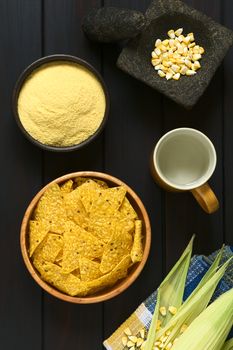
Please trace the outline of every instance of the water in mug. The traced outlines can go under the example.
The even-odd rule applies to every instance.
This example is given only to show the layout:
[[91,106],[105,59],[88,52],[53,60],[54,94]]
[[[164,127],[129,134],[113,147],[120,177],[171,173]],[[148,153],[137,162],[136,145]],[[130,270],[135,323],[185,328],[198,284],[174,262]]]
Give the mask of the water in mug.
[[161,146],[158,151],[158,155],[157,159],[160,170],[164,177],[169,181],[175,184],[180,185],[188,185],[194,183],[202,177],[206,172],[209,166],[209,150],[200,138],[193,137],[189,135],[184,135],[177,137],[175,135],[165,141]]

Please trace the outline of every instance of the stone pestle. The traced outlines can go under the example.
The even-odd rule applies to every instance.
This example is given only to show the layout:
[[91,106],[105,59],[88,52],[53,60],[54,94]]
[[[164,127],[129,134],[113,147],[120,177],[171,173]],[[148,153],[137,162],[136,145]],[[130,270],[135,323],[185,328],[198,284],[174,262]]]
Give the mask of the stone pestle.
[[115,42],[132,38],[138,35],[143,29],[145,25],[145,17],[141,12],[128,9],[112,7],[103,7],[105,8],[95,9],[91,10],[84,19],[82,27],[84,32],[90,40],[104,43],[108,43]]

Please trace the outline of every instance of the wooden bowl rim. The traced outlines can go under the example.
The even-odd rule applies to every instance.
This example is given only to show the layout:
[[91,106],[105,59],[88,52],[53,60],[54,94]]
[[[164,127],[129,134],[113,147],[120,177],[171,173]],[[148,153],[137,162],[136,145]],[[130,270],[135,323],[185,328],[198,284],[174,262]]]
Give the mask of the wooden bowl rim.
[[[29,272],[33,278],[45,291],[59,299],[69,302],[79,304],[88,304],[100,302],[108,300],[116,296],[124,291],[134,282],[141,272],[145,265],[149,254],[151,242],[151,230],[150,221],[146,210],[141,200],[138,196],[127,184],[115,177],[102,172],[88,171],[80,171],[67,174],[57,178],[50,182],[39,191],[34,197],[27,208],[22,221],[20,233],[20,246],[24,262]],[[102,291],[100,295],[89,296],[85,297],[73,297],[58,291],[41,279],[35,269],[28,255],[26,244],[27,225],[33,210],[39,199],[48,187],[49,187],[54,183],[60,183],[75,177],[90,177],[109,181],[118,185],[122,185],[126,187],[129,194],[137,204],[141,212],[145,227],[145,243],[142,261],[138,263],[134,271],[124,279],[120,280],[120,285],[112,288],[112,290]]]

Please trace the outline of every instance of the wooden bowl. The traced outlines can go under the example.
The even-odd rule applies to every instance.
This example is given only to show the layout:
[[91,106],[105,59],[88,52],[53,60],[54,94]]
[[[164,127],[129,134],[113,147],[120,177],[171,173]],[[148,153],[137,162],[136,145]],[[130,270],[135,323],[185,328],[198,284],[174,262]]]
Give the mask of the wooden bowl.
[[[110,175],[98,172],[88,171],[84,171],[82,172],[77,172],[65,175],[56,179],[45,186],[38,192],[29,205],[26,211],[21,225],[20,242],[22,255],[27,268],[33,278],[42,288],[50,294],[62,300],[73,303],[84,304],[101,302],[113,298],[125,290],[134,282],[141,272],[147,260],[149,253],[151,241],[151,231],[150,222],[145,207],[139,198],[132,189],[120,180]],[[34,210],[39,200],[43,194],[51,184],[56,183],[60,184],[69,179],[75,178],[77,177],[85,177],[103,180],[111,187],[115,186],[124,185],[127,190],[127,197],[137,213],[140,220],[142,220],[142,231],[144,238],[144,251],[142,261],[132,266],[129,270],[128,274],[124,279],[120,280],[113,286],[105,289],[93,295],[82,297],[73,297],[63,293],[42,280],[39,274],[33,265],[28,253],[29,240],[28,225]]]

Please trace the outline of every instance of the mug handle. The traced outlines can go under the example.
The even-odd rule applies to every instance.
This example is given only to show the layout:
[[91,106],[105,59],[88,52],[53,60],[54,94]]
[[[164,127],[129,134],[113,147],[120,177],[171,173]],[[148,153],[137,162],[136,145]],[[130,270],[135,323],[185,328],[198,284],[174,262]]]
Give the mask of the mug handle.
[[209,214],[214,213],[219,207],[219,202],[216,196],[210,187],[208,183],[206,183],[201,186],[191,190],[192,193],[195,198],[204,211],[208,213]]

